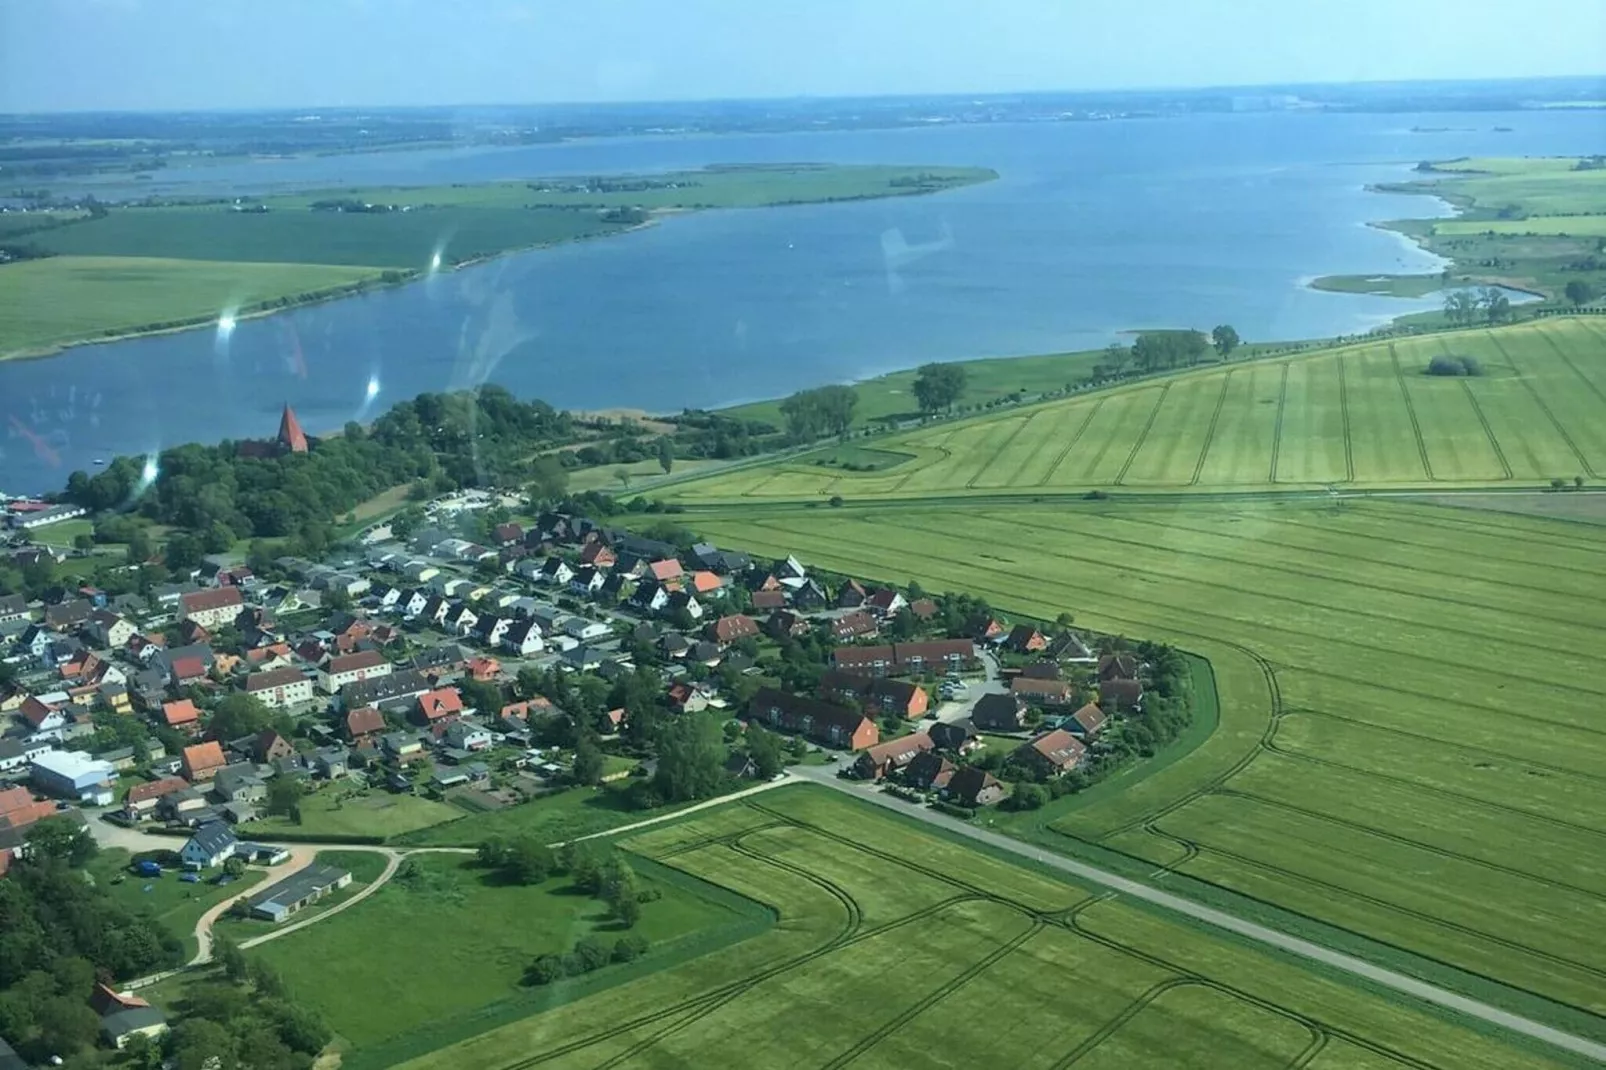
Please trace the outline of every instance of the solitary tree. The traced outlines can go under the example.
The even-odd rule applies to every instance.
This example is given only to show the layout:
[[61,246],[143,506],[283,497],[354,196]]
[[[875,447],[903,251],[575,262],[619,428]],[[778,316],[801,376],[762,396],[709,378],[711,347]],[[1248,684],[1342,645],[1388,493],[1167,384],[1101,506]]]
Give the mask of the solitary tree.
[[940,409],[952,409],[964,392],[966,385],[966,374],[963,368],[955,364],[932,363],[922,366],[918,371],[912,388],[918,404],[923,412],[934,412]]
[[628,489],[631,479],[631,474],[628,468],[624,467],[618,467],[613,470],[613,475],[623,488]]
[[658,438],[657,449],[657,458],[662,470],[666,475],[672,472],[674,461],[674,450],[673,441],[667,436]]
[[1214,328],[1211,334],[1212,343],[1218,354],[1224,359],[1228,357],[1232,351],[1240,345],[1241,340],[1235,329],[1230,325],[1219,325]]
[[1564,289],[1565,297],[1576,307],[1580,307],[1595,300],[1597,293],[1594,287],[1587,280],[1575,279],[1568,282]]
[[1447,295],[1444,301],[1444,312],[1449,321],[1456,324],[1469,324],[1476,319],[1480,303],[1476,294],[1469,290],[1456,290]]

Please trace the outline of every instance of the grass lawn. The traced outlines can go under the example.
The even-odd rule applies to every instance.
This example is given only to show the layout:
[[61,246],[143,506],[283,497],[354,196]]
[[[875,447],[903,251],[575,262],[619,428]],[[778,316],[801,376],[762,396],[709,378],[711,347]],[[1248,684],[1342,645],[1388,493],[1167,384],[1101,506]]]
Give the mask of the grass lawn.
[[392,837],[448,821],[459,816],[461,811],[445,803],[436,802],[417,795],[392,794],[380,788],[356,789],[352,786],[335,783],[321,788],[302,801],[302,823],[298,825],[281,816],[267,817],[242,826],[243,834],[267,838],[277,835],[364,836]]
[[87,517],[64,521],[33,529],[29,533],[31,539],[37,543],[66,548],[71,548],[76,537],[80,535],[90,535],[93,530],[93,523]]
[[71,255],[6,265],[4,286],[0,288],[0,357],[69,342],[139,329],[155,324],[213,320],[224,310],[264,301],[355,285],[377,274],[372,269],[297,263],[237,263],[215,258],[203,261],[134,255]]
[[[419,856],[411,860],[413,875],[399,875],[372,898],[307,931],[273,941],[249,952],[277,968],[298,1000],[321,1011],[345,1042],[359,1052],[473,1013],[496,1002],[537,995],[519,985],[525,967],[537,954],[566,952],[581,938],[594,933],[611,944],[621,933],[601,902],[577,892],[563,876],[533,887],[505,886],[463,856]],[[658,890],[662,897],[645,905],[636,931],[667,953],[675,940],[734,921],[736,916],[719,902],[689,892],[681,884],[645,880],[643,885]]]
[[[634,836],[628,849],[773,905],[783,923],[753,938],[609,990],[503,1026],[403,1064],[410,1070],[528,1065],[770,1068],[848,1064],[877,1068],[1068,1065],[1110,1067],[1250,1068],[1441,1065],[1467,1070],[1561,1067],[1540,1053],[1135,906],[932,830],[912,820],[813,786],[782,789],[753,804],[734,804]],[[1331,1061],[1301,1058],[1329,1033],[1338,1047]],[[799,1014],[800,1004],[829,1008],[829,1013]]]
[[627,783],[622,781],[592,789],[571,789],[500,810],[463,816],[454,809],[457,820],[412,832],[396,838],[396,844],[406,846],[474,846],[490,836],[515,837],[529,835],[549,843],[560,842],[656,816],[659,811],[645,812],[628,809],[623,802],[623,790]]
[[[98,885],[130,908],[151,913],[169,930],[184,940],[186,958],[195,953],[194,927],[202,915],[219,901],[262,883],[271,871],[255,867],[248,868],[242,877],[226,885],[211,883],[221,870],[205,873],[201,882],[188,884],[180,880],[178,871],[167,868],[159,878],[140,877],[129,872],[130,853],[120,848],[107,848],[100,851],[88,868]],[[171,842],[171,849],[176,851],[183,841],[175,838]],[[153,840],[153,850],[163,846],[162,841]]]
[[[600,490],[623,494],[632,488],[666,478],[657,459],[653,458],[621,465],[606,465],[576,469],[569,473],[568,487],[570,491]],[[693,472],[721,462],[705,459],[675,459],[671,475],[680,475]],[[616,475],[621,469],[630,475],[629,486]]]

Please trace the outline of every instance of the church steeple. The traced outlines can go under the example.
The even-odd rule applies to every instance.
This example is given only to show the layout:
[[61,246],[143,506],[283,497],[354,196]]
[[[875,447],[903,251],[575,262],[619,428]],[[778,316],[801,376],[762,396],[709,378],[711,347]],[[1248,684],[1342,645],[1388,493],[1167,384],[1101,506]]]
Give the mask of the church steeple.
[[308,451],[308,440],[293,411],[287,402],[283,408],[277,439],[278,444],[285,450],[295,453],[304,453]]

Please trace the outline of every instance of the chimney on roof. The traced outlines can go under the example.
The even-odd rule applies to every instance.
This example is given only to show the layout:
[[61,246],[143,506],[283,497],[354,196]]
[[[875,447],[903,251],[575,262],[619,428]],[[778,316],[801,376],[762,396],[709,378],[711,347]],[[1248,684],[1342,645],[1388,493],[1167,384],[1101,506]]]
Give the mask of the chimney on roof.
[[287,402],[283,408],[277,439],[278,444],[289,452],[304,453],[308,451],[308,440],[293,411]]

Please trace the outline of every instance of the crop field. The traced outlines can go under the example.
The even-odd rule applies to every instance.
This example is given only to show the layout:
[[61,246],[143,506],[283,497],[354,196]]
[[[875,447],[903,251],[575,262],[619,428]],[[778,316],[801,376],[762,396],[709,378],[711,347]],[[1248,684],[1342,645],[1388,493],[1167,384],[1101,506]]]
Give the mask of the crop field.
[[547,1010],[403,1063],[409,1070],[711,1066],[772,1067],[1078,1067],[1391,1068],[1483,1070],[1567,1065],[1424,1012],[1042,873],[816,787],[789,788],[634,836],[624,848],[771,906],[780,924],[748,940]]
[[[874,438],[875,449],[910,454],[913,458],[884,472],[856,473],[797,461],[712,475],[666,487],[667,495],[691,504],[848,499],[1060,494],[1086,490],[1177,491],[1498,486],[1606,476],[1606,323],[1584,317],[1551,319],[1503,328],[1353,345],[1289,358],[1215,367],[1107,391]],[[1484,374],[1467,378],[1428,376],[1427,363],[1439,354],[1473,356]]]
[[[1606,697],[1606,529],[1562,521],[1377,499],[1342,502],[1129,504],[884,503],[826,511],[800,507],[708,509],[690,519],[701,536],[761,554],[794,553],[819,568],[984,595],[996,606],[1048,620],[1067,610],[1089,628],[1169,641],[1211,659],[1220,696],[1221,724],[1195,752],[1127,786],[1084,802],[1073,795],[1032,816],[1051,835],[1110,847],[1240,894],[1595,1015],[1606,1015],[1606,733],[1599,719]],[[1466,458],[1434,443],[1433,457]]]

